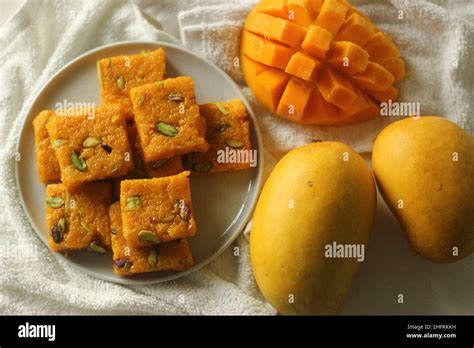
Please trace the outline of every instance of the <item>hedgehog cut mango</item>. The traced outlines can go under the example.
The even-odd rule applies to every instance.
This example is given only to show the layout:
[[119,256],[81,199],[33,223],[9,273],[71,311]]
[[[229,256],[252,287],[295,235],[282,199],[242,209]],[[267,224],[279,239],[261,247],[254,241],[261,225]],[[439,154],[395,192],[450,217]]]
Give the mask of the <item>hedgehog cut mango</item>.
[[380,115],[380,103],[389,100],[395,101],[398,97],[398,91],[393,84],[403,79],[405,74],[405,64],[396,45],[388,35],[380,31],[364,14],[353,7],[345,0],[261,0],[248,15],[241,38],[241,56],[242,68],[246,81],[258,101],[267,109],[278,116],[297,123],[330,126],[341,126],[369,120]]

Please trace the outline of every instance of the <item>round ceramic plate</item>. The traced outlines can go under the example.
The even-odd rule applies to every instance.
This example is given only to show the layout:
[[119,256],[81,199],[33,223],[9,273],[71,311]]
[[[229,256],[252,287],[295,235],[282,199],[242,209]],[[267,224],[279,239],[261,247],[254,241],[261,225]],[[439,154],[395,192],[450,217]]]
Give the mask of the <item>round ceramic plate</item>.
[[[101,105],[98,77],[96,67],[96,61],[102,58],[137,53],[144,49],[164,48],[166,56],[167,77],[190,76],[194,79],[197,103],[203,103],[221,101],[238,98],[243,101],[249,113],[252,148],[257,150],[257,166],[248,170],[207,175],[191,178],[192,197],[198,228],[196,236],[190,239],[190,245],[195,262],[194,268],[181,272],[157,272],[126,277],[117,276],[113,273],[111,252],[103,255],[87,251],[69,252],[66,260],[83,271],[98,278],[114,282],[130,284],[139,283],[157,283],[184,276],[204,266],[226,249],[243,229],[252,212],[259,193],[263,165],[262,160],[261,139],[253,112],[237,86],[221,69],[179,46],[162,42],[124,42],[98,48],[78,57],[53,76],[42,89],[35,99],[24,122],[20,137],[18,150],[23,160],[17,162],[16,173],[18,187],[23,207],[34,229],[43,242],[47,243],[47,227],[45,215],[45,187],[40,182],[36,172],[34,134],[32,122],[36,115],[43,109],[54,109],[56,103],[71,102],[88,102]],[[61,253],[57,256],[64,257]]]

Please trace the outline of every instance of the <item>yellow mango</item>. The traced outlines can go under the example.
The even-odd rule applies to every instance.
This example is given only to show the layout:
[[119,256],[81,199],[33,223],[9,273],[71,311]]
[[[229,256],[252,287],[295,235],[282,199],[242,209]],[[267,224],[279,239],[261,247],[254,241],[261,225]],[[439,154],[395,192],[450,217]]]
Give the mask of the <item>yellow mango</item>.
[[331,315],[340,313],[360,262],[355,257],[335,258],[328,254],[331,245],[359,245],[364,251],[373,227],[376,203],[376,193],[374,180],[364,160],[348,146],[338,142],[319,142],[295,149],[287,154],[276,166],[265,184],[257,204],[253,219],[250,237],[250,253],[253,270],[258,285],[264,296],[279,313],[287,315]]
[[474,252],[474,139],[454,123],[439,117],[422,117],[418,119],[410,118],[396,122],[385,128],[376,139],[373,149],[373,167],[379,188],[385,200],[403,228],[413,249],[420,255],[434,262],[445,263],[458,261]]

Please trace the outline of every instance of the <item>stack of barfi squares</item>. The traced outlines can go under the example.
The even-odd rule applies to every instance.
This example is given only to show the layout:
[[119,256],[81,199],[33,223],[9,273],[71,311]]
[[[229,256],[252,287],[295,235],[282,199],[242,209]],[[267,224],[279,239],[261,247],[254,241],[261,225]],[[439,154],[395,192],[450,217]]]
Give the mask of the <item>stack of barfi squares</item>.
[[249,168],[251,163],[221,163],[218,159],[218,151],[230,148],[250,151],[249,124],[246,110],[240,99],[201,105],[196,103],[193,79],[185,76],[165,79],[165,53],[162,48],[155,51],[144,51],[139,54],[101,59],[97,64],[101,88],[102,106],[80,110],[42,111],[34,120],[37,168],[40,181],[46,185],[46,212],[49,246],[54,251],[64,252],[87,249],[102,254],[112,249],[114,273],[126,276],[140,273],[169,270],[181,271],[192,267],[193,262],[188,239],[196,234],[197,228],[192,205],[189,176]]

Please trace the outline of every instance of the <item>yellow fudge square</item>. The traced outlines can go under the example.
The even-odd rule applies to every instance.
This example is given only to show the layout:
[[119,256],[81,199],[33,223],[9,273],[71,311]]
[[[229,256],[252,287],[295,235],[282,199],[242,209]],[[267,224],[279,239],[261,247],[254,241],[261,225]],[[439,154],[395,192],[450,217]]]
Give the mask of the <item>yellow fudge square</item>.
[[133,118],[132,106],[129,95],[131,89],[138,86],[162,80],[165,74],[165,51],[161,48],[154,51],[144,51],[140,54],[124,56],[120,56],[102,59],[97,62],[97,66],[100,82],[102,100],[104,104],[118,104],[127,119]]
[[125,119],[117,106],[109,105],[102,108],[97,108],[93,114],[83,115],[54,115],[46,126],[58,160],[61,170],[61,181],[69,188],[79,186],[87,182],[122,176],[133,170],[133,161],[126,131]]
[[134,112],[138,135],[143,153],[144,162],[152,162],[191,152],[204,152],[208,150],[209,146],[205,139],[206,123],[200,115],[198,106],[195,100],[194,84],[191,77],[178,77],[132,89],[130,93]]
[[51,184],[46,187],[46,214],[48,230],[48,242],[51,249],[55,251],[65,251],[85,249],[89,248],[90,250],[103,253],[110,248],[110,229],[108,211],[111,201],[111,187],[110,183],[102,182],[95,182],[83,185],[79,189],[70,191],[62,184]]
[[46,125],[47,123],[54,114],[54,112],[49,110],[44,110],[37,115],[33,122],[35,137],[35,151],[37,170],[40,181],[45,184],[60,181],[60,168],[54,151],[53,144],[51,144],[50,138],[47,132]]
[[185,162],[187,167],[195,173],[203,174],[226,171],[241,170],[250,168],[252,158],[249,157],[253,155],[249,135],[249,123],[247,113],[244,104],[238,99],[234,99],[228,102],[211,103],[200,105],[200,110],[201,116],[205,118],[207,126],[206,138],[210,145],[210,150],[204,153],[192,153],[185,156]]
[[156,178],[174,175],[178,174],[184,171],[181,156],[176,156],[169,159],[163,159],[150,163],[145,163],[145,169],[147,174],[149,178]]
[[143,161],[143,153],[137,133],[137,129],[135,125],[130,125],[127,127],[127,131],[132,150],[135,167],[133,172],[127,176],[128,179],[139,178],[148,178],[169,176],[178,174],[184,170],[182,163],[181,156],[177,156],[170,158],[157,160],[157,161],[147,163]]
[[187,239],[176,240],[149,247],[133,248],[128,245],[123,235],[120,202],[116,202],[110,206],[109,213],[112,234],[111,239],[113,254],[113,267],[115,273],[123,276],[132,274],[172,270],[177,271],[181,271],[191,268],[194,263]]
[[177,239],[187,238],[195,235],[197,229],[192,207],[191,194],[188,176],[190,172],[186,171],[177,175],[160,178],[147,179],[125,180],[121,182],[120,193],[120,198],[123,226],[123,233],[127,243],[132,247],[148,246]]

